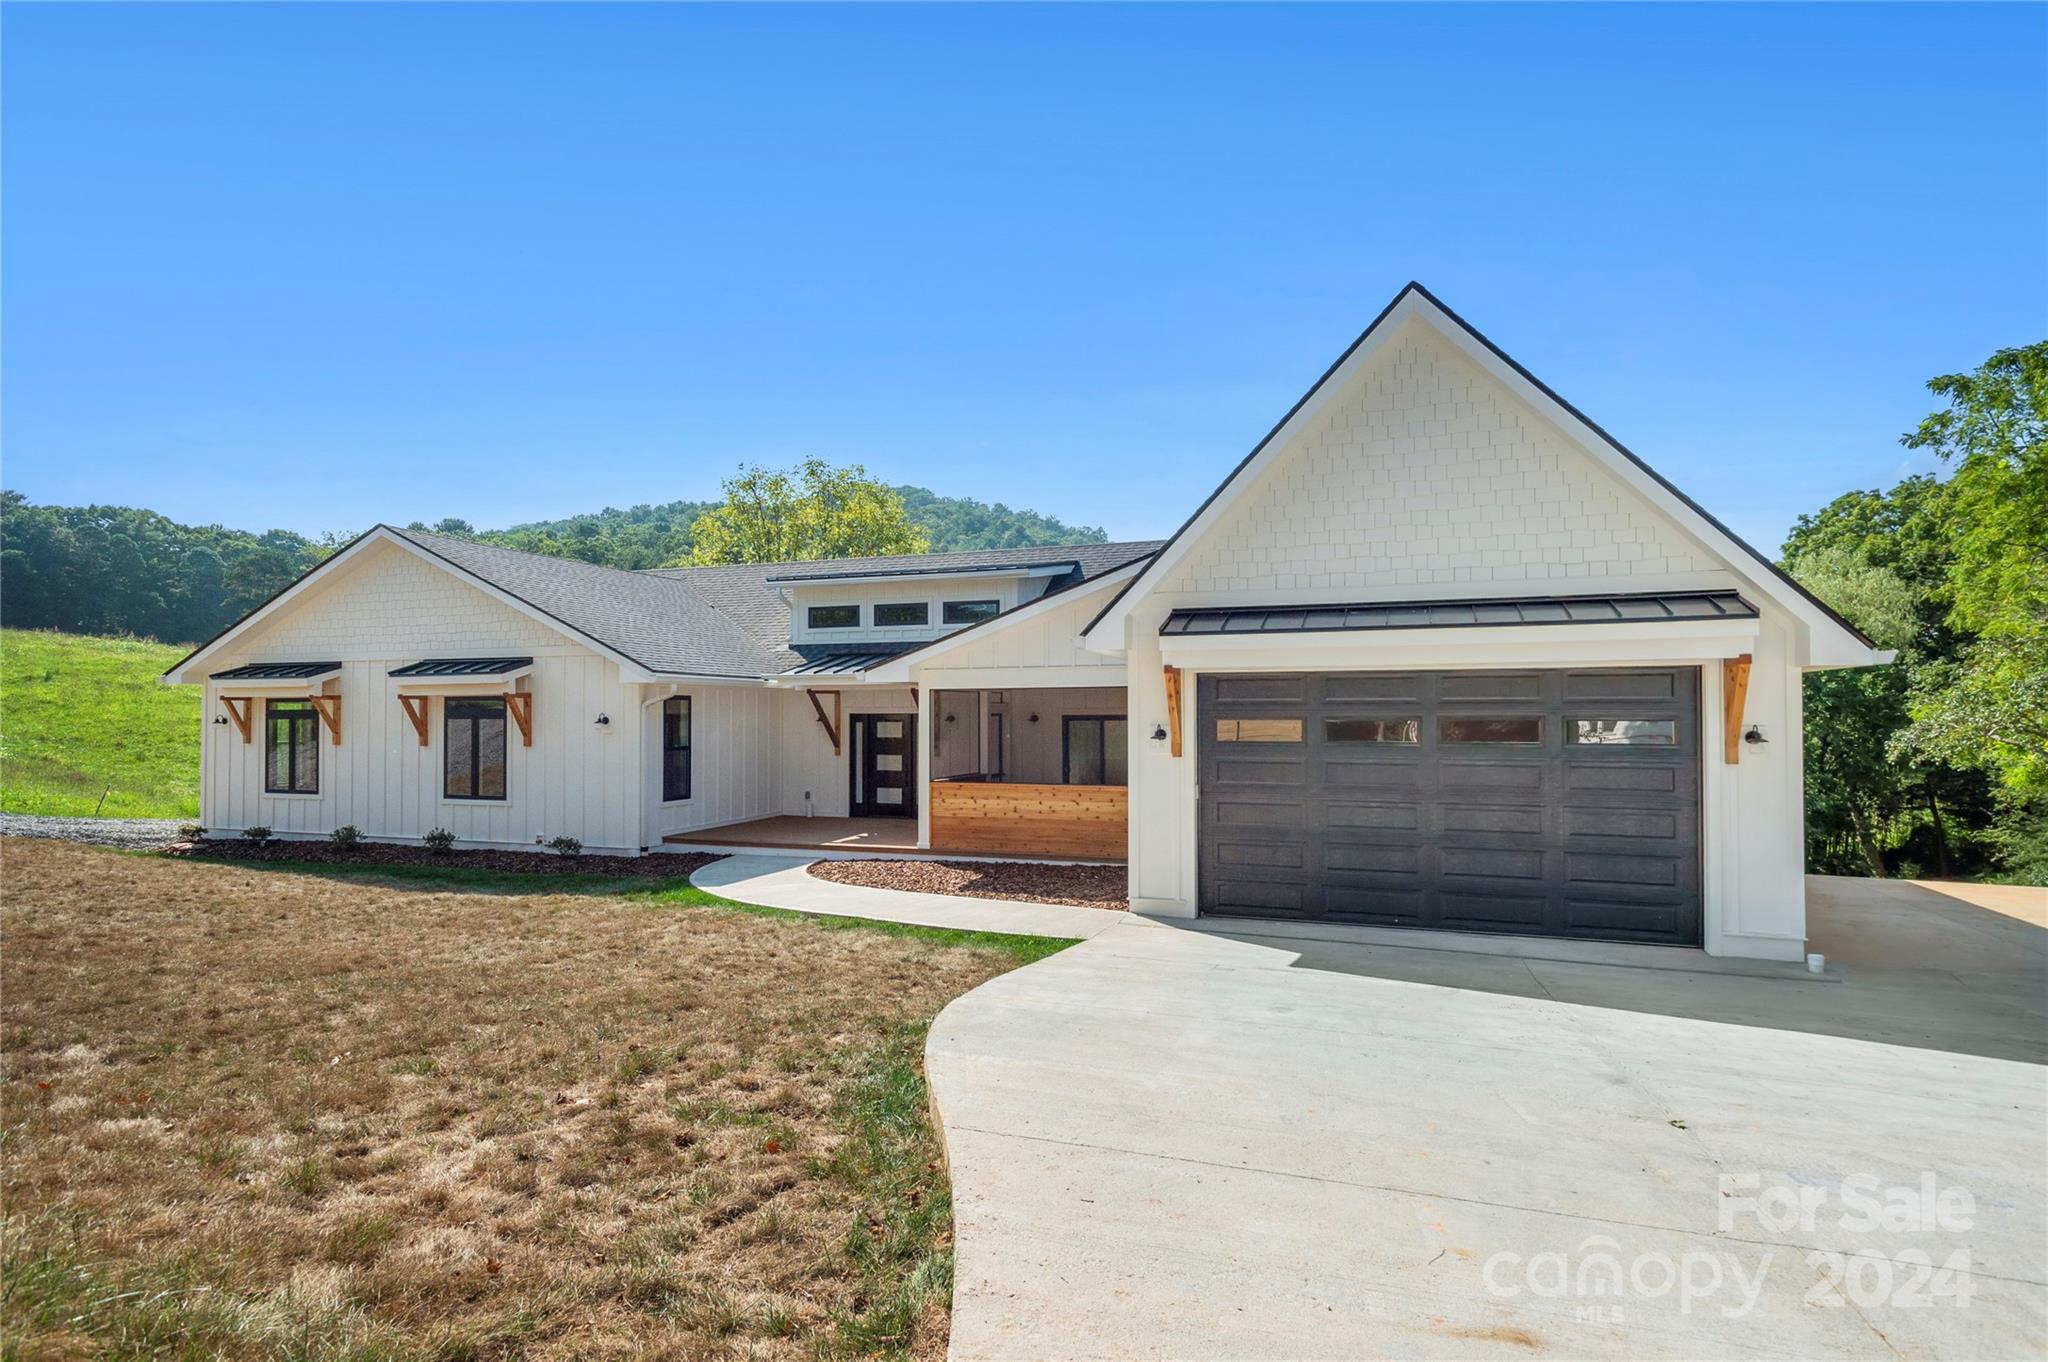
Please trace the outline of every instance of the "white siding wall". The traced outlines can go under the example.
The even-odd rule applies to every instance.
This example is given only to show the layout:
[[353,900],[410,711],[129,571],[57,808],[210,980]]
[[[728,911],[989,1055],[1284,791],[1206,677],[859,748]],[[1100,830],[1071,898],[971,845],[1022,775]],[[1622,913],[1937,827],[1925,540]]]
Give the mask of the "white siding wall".
[[[342,742],[337,749],[322,731],[318,796],[266,795],[263,785],[262,699],[255,701],[256,740],[244,744],[236,727],[211,722],[225,711],[220,683],[206,684],[202,768],[202,820],[211,830],[232,831],[261,824],[280,832],[323,834],[347,823],[376,838],[415,839],[433,827],[446,827],[467,843],[521,846],[559,835],[577,836],[591,850],[636,850],[641,837],[639,688],[621,684],[615,664],[396,547],[379,546],[236,643],[233,651],[208,662],[208,671],[222,671],[246,662],[341,660]],[[442,704],[433,702],[429,745],[423,748],[398,702],[388,672],[426,656],[533,656],[533,747],[524,747],[513,725],[508,740],[508,795],[503,802],[448,800],[441,798]],[[602,728],[593,722],[601,712],[612,720]]]
[[1163,591],[1207,598],[1233,596],[1309,601],[1370,592],[1369,598],[1476,595],[1538,583],[1546,590],[1607,589],[1616,582],[1642,588],[1727,575],[1706,549],[1635,496],[1527,405],[1508,393],[1428,327],[1411,321],[1283,449],[1275,463],[1178,566]]
[[[775,747],[779,813],[845,817],[849,809],[850,736],[842,720],[841,753],[835,755],[829,738],[805,694],[799,690],[775,691]],[[842,691],[842,715],[867,712],[914,714],[917,708],[908,687],[878,687],[865,690],[849,687]],[[827,713],[831,714],[831,699],[820,695]],[[919,742],[928,751],[928,735],[919,734]],[[813,797],[808,807],[803,796],[807,790]]]
[[[1194,915],[1196,890],[1197,667],[1183,676],[1183,757],[1137,736],[1166,721],[1159,626],[1173,606],[1657,590],[1739,585],[1734,573],[1426,327],[1411,322],[1283,449],[1262,477],[1133,611],[1126,629],[1131,755],[1131,870],[1134,907],[1163,915]],[[1797,959],[1805,936],[1799,678],[1808,653],[1804,627],[1771,605],[1762,610],[1744,721],[1762,724],[1770,743],[1744,749],[1738,766],[1722,761],[1720,664],[1698,652],[1659,656],[1651,642],[1639,659],[1602,658],[1596,665],[1693,663],[1702,667],[1705,940],[1712,953]],[[1542,646],[1502,654],[1493,666],[1588,666],[1572,635],[1590,639],[1591,631],[1564,631],[1545,658]],[[1446,639],[1439,658],[1419,649],[1387,657],[1388,668],[1479,667],[1466,636]],[[1369,642],[1343,644],[1341,662],[1303,659],[1303,639],[1286,639],[1287,669],[1372,670]],[[1259,670],[1259,657],[1239,654],[1215,669]]]
[[1064,605],[1048,601],[1038,608],[1045,612],[1035,617],[986,627],[915,669],[920,680],[935,685],[976,687],[1033,684],[1028,676],[1011,683],[1003,679],[1004,673],[1044,669],[1093,669],[1103,674],[1098,684],[1118,684],[1107,674],[1122,671],[1123,659],[1085,650],[1080,643],[1081,631],[1107,603],[1116,587],[1079,588],[1068,593]]
[[670,690],[662,685],[643,687],[646,705],[643,741],[646,749],[644,798],[650,811],[650,841],[663,835],[769,816],[777,812],[775,719],[778,693],[759,686],[688,685],[676,689],[692,701],[692,795],[687,801],[662,802],[662,704]]

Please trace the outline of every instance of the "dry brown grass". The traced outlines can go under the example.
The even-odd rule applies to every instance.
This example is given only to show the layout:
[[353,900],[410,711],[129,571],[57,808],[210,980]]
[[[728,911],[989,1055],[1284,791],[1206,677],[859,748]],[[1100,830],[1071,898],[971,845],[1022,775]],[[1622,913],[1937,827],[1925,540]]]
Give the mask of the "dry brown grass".
[[1003,953],[662,903],[599,897],[425,892],[25,841],[0,844],[5,943],[0,980],[7,1256],[4,1328],[18,1356],[807,1356],[871,1351],[943,1354],[950,1262],[944,1243],[944,1176],[912,1091],[922,1026],[944,1002],[1016,962]]

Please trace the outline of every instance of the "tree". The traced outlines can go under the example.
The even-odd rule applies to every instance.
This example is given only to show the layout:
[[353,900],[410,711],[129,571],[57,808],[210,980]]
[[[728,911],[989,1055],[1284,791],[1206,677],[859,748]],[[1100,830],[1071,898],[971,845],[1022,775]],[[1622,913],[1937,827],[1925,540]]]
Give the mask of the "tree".
[[[1804,750],[1810,868],[1835,872],[1857,868],[1878,878],[1890,874],[1884,853],[1900,839],[1902,821],[1913,806],[1920,774],[1893,759],[1888,740],[1907,724],[1907,674],[1901,667],[1832,670],[1808,676],[1805,687],[1806,740]],[[1883,647],[1904,648],[1918,631],[1915,594],[1893,571],[1872,563],[1851,542],[1815,543],[1821,536],[1809,535],[1807,552],[1786,562],[1794,576]]]
[[2048,671],[2048,341],[1998,351],[1973,373],[1938,376],[1927,386],[1949,402],[1901,439],[1908,447],[1929,449],[1956,468],[1942,499],[1941,530],[1950,548],[1945,580],[1949,627],[1969,639],[1944,666],[1926,669],[1911,701],[1912,725],[1898,747],[1993,771],[2022,797],[2048,792],[2048,724],[2041,719]]
[[749,467],[724,484],[725,502],[700,516],[692,528],[691,564],[758,563],[929,552],[930,540],[909,518],[900,494],[870,477],[859,464],[836,469],[815,458],[804,461],[794,473]]

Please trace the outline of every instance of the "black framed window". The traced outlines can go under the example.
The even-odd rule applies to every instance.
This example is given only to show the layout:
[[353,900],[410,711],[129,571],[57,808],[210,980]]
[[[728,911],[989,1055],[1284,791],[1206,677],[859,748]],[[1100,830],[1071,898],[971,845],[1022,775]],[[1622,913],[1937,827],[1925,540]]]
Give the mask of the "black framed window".
[[507,717],[503,698],[449,698],[444,702],[444,797],[451,799],[502,800],[507,797]]
[[877,604],[874,608],[874,622],[876,627],[926,626],[929,621],[929,602],[913,602],[909,603],[889,603]]
[[978,600],[948,601],[943,604],[942,619],[945,624],[972,624],[991,618],[1000,613],[1000,601],[992,600]]
[[858,628],[860,621],[860,606],[852,605],[809,606],[807,616],[809,628],[816,629]]
[[320,723],[317,713],[309,700],[266,700],[265,719],[265,793],[318,793],[319,746],[318,739]]
[[1125,716],[1066,716],[1063,720],[1063,783],[1082,785],[1127,785],[1128,724]]
[[691,699],[687,697],[671,697],[664,702],[662,721],[662,797],[664,801],[686,800],[691,797],[692,766],[691,762],[692,720]]

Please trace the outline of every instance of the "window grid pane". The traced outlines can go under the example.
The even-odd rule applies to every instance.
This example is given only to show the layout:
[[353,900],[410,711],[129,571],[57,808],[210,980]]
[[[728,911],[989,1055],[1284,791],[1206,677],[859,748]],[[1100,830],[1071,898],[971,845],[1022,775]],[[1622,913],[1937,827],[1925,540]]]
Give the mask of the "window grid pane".
[[929,619],[929,602],[908,603],[879,604],[874,607],[874,622],[877,627],[925,626]]
[[810,606],[807,616],[809,627],[813,629],[842,628],[858,628],[860,609],[858,605]]
[[1115,786],[1127,785],[1128,724],[1126,719],[1105,719],[1103,744],[1104,762],[1103,784]]
[[974,600],[970,601],[946,601],[943,606],[943,621],[949,624],[978,622],[992,617],[1000,612],[1000,602],[996,600]]

